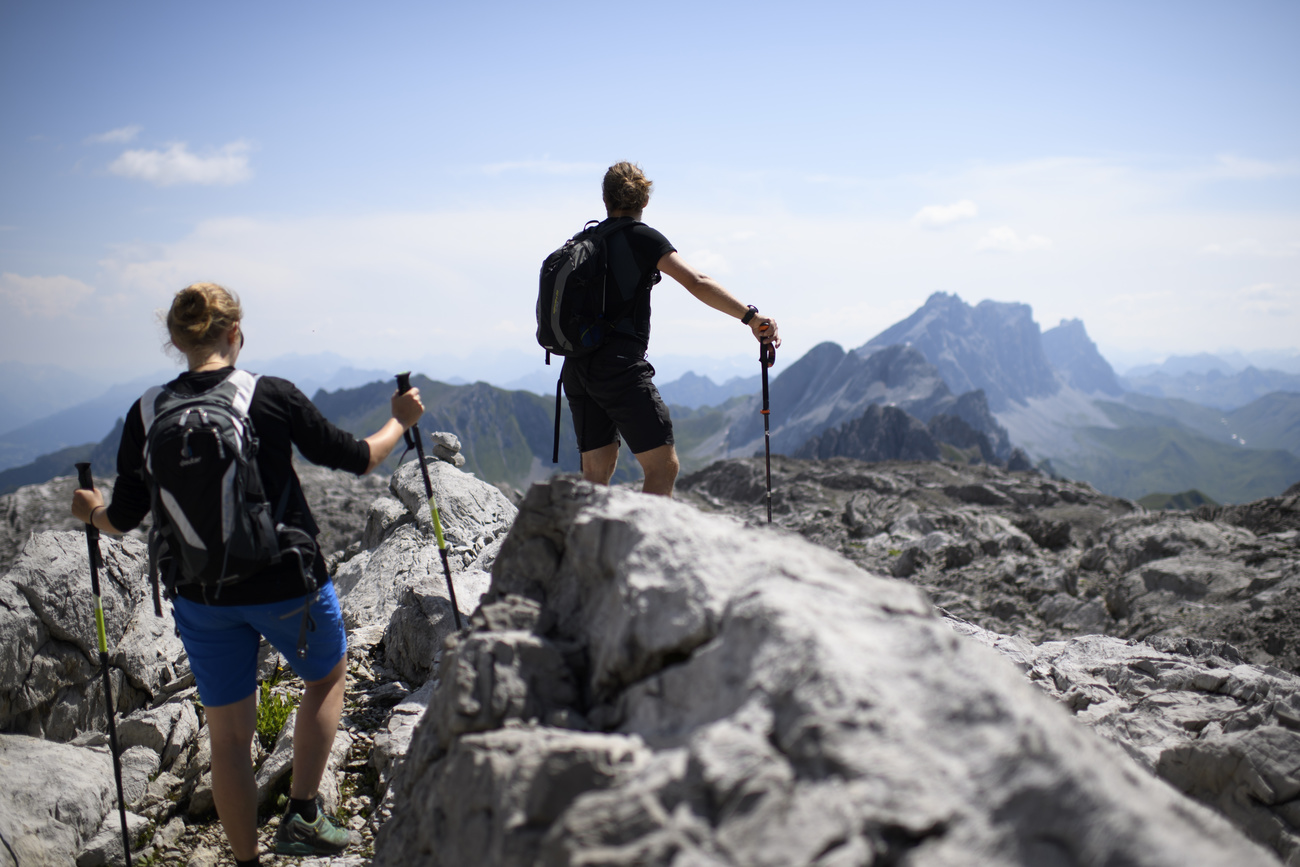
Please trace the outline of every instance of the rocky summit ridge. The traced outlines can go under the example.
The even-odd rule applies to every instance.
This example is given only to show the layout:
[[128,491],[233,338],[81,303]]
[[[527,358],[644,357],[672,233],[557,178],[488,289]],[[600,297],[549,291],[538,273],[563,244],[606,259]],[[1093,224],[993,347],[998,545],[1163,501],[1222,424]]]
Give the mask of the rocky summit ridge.
[[[429,465],[446,530],[465,630],[456,633],[416,466],[406,463],[383,489],[336,495],[322,511],[338,519],[338,549],[329,559],[350,635],[348,703],[322,792],[327,808],[360,834],[363,844],[336,864],[617,865],[1275,864],[1300,860],[1300,683],[1291,630],[1293,596],[1300,595],[1300,490],[1269,501],[1166,515],[1040,474],[944,463],[773,459],[775,525],[762,524],[763,461],[725,460],[683,479],[677,503],[562,477],[532,487],[520,503],[454,466],[455,449]],[[117,822],[91,643],[84,541],[78,532],[42,529],[27,537],[0,587],[0,828],[25,865],[113,862]],[[180,644],[146,599],[139,540],[105,540],[107,616],[132,823],[154,863],[217,863],[225,851],[212,815],[203,716]],[[271,815],[288,770],[292,726],[255,748],[260,800]],[[268,652],[261,671],[276,694],[276,655]]]

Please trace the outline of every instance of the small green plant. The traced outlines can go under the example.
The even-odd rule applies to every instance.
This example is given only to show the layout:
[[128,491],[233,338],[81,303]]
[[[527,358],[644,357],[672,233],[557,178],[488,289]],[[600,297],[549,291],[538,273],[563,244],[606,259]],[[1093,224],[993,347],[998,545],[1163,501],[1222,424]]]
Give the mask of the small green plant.
[[296,701],[280,693],[274,692],[271,684],[263,684],[260,688],[257,708],[256,731],[262,746],[268,750],[273,749],[277,739],[289,715],[296,705]]
[[890,548],[888,551],[888,555],[892,557],[900,556],[902,553],[901,549],[894,548]]

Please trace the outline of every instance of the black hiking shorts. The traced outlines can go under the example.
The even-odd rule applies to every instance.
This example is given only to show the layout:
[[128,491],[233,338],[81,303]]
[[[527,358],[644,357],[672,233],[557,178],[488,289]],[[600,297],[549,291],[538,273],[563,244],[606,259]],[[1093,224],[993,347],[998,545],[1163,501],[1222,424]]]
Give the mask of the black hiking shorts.
[[639,341],[617,337],[589,356],[566,360],[563,371],[563,385],[572,414],[579,450],[586,452],[618,442],[620,434],[635,455],[674,442],[672,424],[669,412],[652,380],[655,371],[644,355],[644,349]]

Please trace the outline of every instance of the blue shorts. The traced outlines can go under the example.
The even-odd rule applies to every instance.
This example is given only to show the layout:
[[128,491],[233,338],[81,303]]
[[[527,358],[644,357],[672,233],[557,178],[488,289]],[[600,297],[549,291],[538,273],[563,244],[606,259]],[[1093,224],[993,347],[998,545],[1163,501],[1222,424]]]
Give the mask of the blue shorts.
[[174,600],[174,617],[193,672],[202,702],[206,707],[218,707],[243,700],[255,692],[258,648],[263,636],[287,659],[294,672],[306,682],[322,680],[346,654],[346,633],[340,608],[332,583],[326,583],[311,606],[311,619],[314,629],[309,625],[305,658],[298,658],[297,651],[304,604],[312,597],[308,596],[267,604],[224,606],[209,606],[179,597]]

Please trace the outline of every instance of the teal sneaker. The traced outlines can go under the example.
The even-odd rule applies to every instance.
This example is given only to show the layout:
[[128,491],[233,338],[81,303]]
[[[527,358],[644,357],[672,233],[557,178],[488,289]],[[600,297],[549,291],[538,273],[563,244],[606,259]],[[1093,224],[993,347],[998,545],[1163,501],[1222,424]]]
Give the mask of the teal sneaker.
[[282,855],[301,856],[338,854],[354,842],[352,832],[338,826],[319,809],[316,820],[309,823],[296,813],[282,818],[275,838],[274,853]]

